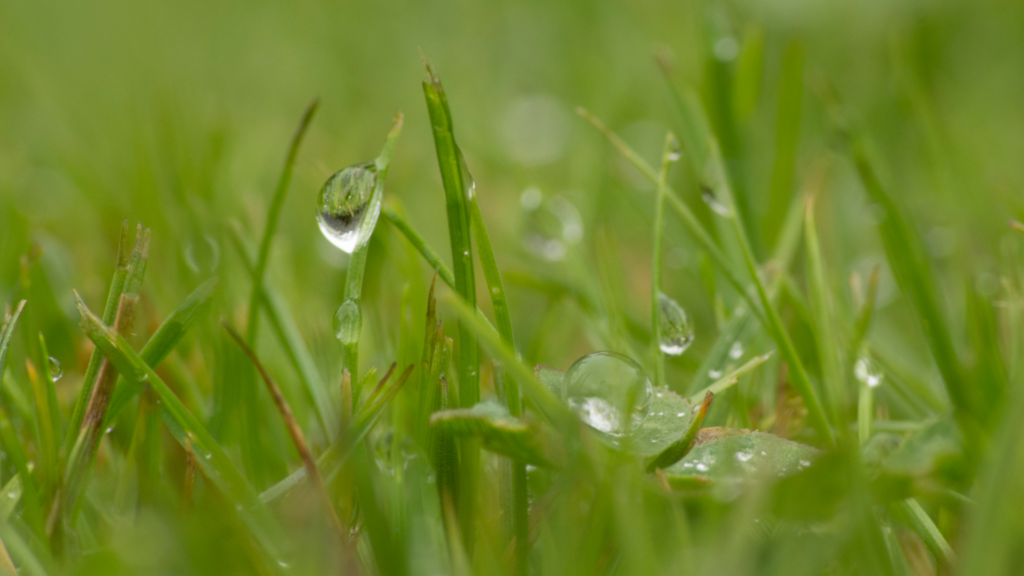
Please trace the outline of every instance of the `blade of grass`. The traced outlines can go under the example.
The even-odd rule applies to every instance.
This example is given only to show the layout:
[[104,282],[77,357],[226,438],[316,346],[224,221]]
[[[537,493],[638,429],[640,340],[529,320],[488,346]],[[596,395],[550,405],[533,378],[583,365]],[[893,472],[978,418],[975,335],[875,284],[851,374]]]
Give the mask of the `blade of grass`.
[[[118,254],[114,274],[112,278],[103,312],[102,319],[107,326],[113,324],[122,293],[129,274],[130,256],[127,245],[129,225],[127,218],[123,222],[118,247]],[[90,356],[83,382],[82,388],[79,392],[69,423],[67,433],[63,441],[63,451],[69,452],[77,438],[81,425],[103,358],[99,351],[94,349]]]
[[915,498],[910,498],[900,502],[898,506],[908,524],[923,541],[938,563],[948,568],[956,564],[956,556],[953,550],[931,518],[924,510]]
[[[325,438],[332,439],[339,429],[340,424],[335,406],[331,400],[321,375],[298,328],[283,299],[273,286],[265,281],[261,297],[263,310],[268,317],[277,337],[299,377],[307,399],[314,408]],[[230,226],[230,235],[243,264],[252,273],[253,257],[238,226]]]
[[678,142],[673,132],[666,133],[662,157],[662,164],[658,179],[656,195],[653,234],[651,289],[651,350],[655,365],[655,386],[665,386],[665,372],[664,355],[660,348],[661,326],[660,300],[662,292],[661,288],[664,221],[664,206],[669,168],[672,162],[678,158]]
[[304,435],[280,389],[251,349],[246,344],[241,336],[228,324],[224,321],[223,325],[231,337],[242,349],[258,371],[265,383],[285,423],[292,440],[302,460],[309,479],[315,490],[323,499],[327,514],[333,527],[337,530],[339,536],[347,540],[347,534],[343,528],[334,506],[330,495],[310,451]]
[[[476,300],[470,215],[470,198],[475,188],[455,139],[452,117],[441,81],[432,68],[426,64],[428,78],[422,83],[434,138],[434,142],[446,200],[447,217],[456,291],[472,308],[476,308]],[[479,443],[474,439],[464,439],[460,444],[460,494],[454,494],[466,548],[472,553],[476,529],[474,525],[479,461]],[[459,406],[469,408],[480,400],[478,345],[473,333],[460,322],[458,326],[458,351],[457,361]]]
[[[846,380],[842,371],[843,363],[833,317],[833,305],[823,258],[821,252],[814,212],[814,195],[808,194],[805,198],[805,260],[807,267],[807,281],[817,349],[822,367],[826,404],[833,422],[839,423],[842,412],[847,403]],[[841,432],[846,427],[840,426]]]
[[749,274],[752,279],[768,321],[766,328],[775,341],[782,357],[789,365],[794,384],[803,399],[808,411],[809,420],[827,446],[833,446],[835,442],[826,415],[819,401],[802,362],[782,321],[771,301],[760,277],[757,265],[738,212],[735,209],[732,194],[717,145],[713,139],[709,142],[709,170],[718,196],[724,200],[730,209],[734,230],[739,242]]
[[[748,292],[734,270],[729,258],[722,251],[694,214],[671,187],[666,185],[665,189],[667,202],[675,209],[689,233],[708,254],[727,280],[748,303],[756,316],[766,325],[765,319],[757,303]],[[660,175],[641,157],[620,138],[587,110],[580,108],[576,111],[597,128],[618,150],[632,164],[650,181],[657,186]],[[694,154],[688,148],[687,153]]]
[[687,399],[690,403],[695,404],[701,401],[708,392],[716,395],[726,390],[738,382],[739,377],[750,372],[765,362],[771,357],[772,353],[756,356],[742,365],[729,372],[707,387],[689,396]]
[[[196,288],[164,321],[142,349],[139,355],[152,369],[158,367],[184,337],[196,321],[203,317],[208,310],[211,301],[219,286],[219,278],[213,277]],[[121,411],[134,397],[145,389],[145,385],[129,381],[122,376],[119,376],[103,421],[103,429],[109,428]]]
[[425,259],[432,269],[436,270],[440,278],[451,288],[455,290],[455,279],[450,270],[442,260],[438,254],[412,227],[408,222],[403,209],[396,199],[391,204],[383,207],[382,212],[386,219],[400,231],[403,235]]
[[887,190],[883,186],[868,158],[864,145],[860,140],[855,140],[852,149],[855,166],[871,199],[883,209],[885,214],[879,228],[889,261],[901,290],[906,293],[921,324],[923,334],[941,373],[950,398],[960,414],[969,414],[980,422],[984,422],[986,415],[976,413],[977,399],[974,387],[964,379],[964,373],[951,337],[951,333],[940,308],[938,298],[934,289],[935,285],[921,239]]
[[[518,574],[526,574],[528,567],[528,508],[525,464],[509,459],[502,459],[502,477],[499,483],[502,490],[501,499],[504,505],[503,516],[507,521],[507,541],[516,543],[514,572]],[[469,206],[473,233],[501,338],[505,345],[515,350],[514,337],[508,305],[501,276],[475,193],[470,198]],[[505,394],[504,403],[513,417],[522,416],[522,401],[518,383],[513,375],[507,373],[498,363],[495,367],[495,379],[503,382]]]
[[28,301],[22,299],[14,309],[10,317],[5,322],[2,329],[0,329],[0,377],[4,375],[6,358],[12,336],[18,320]]
[[160,399],[162,418],[167,429],[183,448],[189,446],[200,455],[196,460],[205,476],[226,496],[238,504],[236,510],[259,544],[258,551],[272,558],[268,565],[278,565],[285,539],[271,516],[250,485],[234,465],[223,449],[195,417],[191,415],[175,394],[151,367],[138,356],[124,338],[104,325],[88,308],[80,298],[78,305],[82,315],[82,327],[86,334],[123,375],[134,380],[147,382]]
[[[400,112],[395,115],[392,127],[387,137],[381,153],[375,161],[377,176],[372,194],[365,210],[359,233],[360,242],[355,249],[349,261],[345,289],[345,302],[353,302],[359,311],[365,267],[372,234],[381,211],[384,187],[391,158],[404,122],[404,117]],[[342,367],[353,375],[358,377],[358,350],[359,338],[357,333],[352,341],[343,343],[342,358]],[[353,401],[358,405],[362,388],[358,386],[353,388]]]
[[653,472],[657,469],[665,468],[685,457],[689,451],[710,407],[714,394],[709,389],[705,394],[696,415],[691,421],[683,437],[650,460],[646,467],[647,472]]

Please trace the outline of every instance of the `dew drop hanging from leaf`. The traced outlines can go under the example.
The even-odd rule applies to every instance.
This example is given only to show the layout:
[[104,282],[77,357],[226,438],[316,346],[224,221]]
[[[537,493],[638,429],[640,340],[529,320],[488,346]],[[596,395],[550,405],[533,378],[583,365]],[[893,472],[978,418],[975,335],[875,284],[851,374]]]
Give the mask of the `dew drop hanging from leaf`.
[[874,361],[866,354],[862,354],[856,362],[854,366],[854,374],[856,379],[869,387],[873,388],[881,384],[883,377],[882,371]]
[[368,213],[367,209],[376,184],[377,174],[374,163],[365,163],[348,167],[336,173],[329,178],[319,193],[317,219],[321,231],[330,242],[350,255],[365,239],[362,225]]
[[337,338],[344,344],[350,344],[358,341],[359,335],[361,328],[361,313],[359,305],[355,301],[350,299],[345,301],[337,310],[334,319],[334,327]]
[[694,331],[688,315],[680,305],[664,294],[659,294],[659,318],[660,326],[659,347],[663,353],[673,356],[679,356],[692,344],[694,337]]
[[641,367],[630,358],[613,352],[596,352],[583,357],[576,361],[565,374],[563,397],[571,409],[589,426],[610,436],[619,437],[629,434],[638,427],[648,415],[653,393],[652,385]]
[[58,360],[52,357],[49,357],[50,372],[53,382],[56,382],[62,378],[63,374],[62,366]]
[[567,256],[569,246],[576,244],[582,239],[583,233],[582,221],[576,207],[565,198],[558,196],[545,200],[538,188],[532,187],[524,191],[520,199],[523,210],[524,223],[523,240],[525,248],[533,255],[548,261],[561,261]]

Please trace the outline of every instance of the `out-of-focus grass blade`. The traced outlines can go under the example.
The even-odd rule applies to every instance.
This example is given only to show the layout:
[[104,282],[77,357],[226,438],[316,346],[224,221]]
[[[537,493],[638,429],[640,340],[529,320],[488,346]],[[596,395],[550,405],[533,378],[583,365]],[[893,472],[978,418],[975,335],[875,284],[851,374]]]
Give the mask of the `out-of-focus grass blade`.
[[[262,305],[278,338],[301,381],[307,399],[314,408],[326,439],[331,439],[339,428],[339,423],[337,411],[329,396],[322,377],[302,336],[284,300],[271,284],[263,282]],[[230,232],[237,251],[247,269],[252,272],[252,256],[237,226],[231,226]]]
[[437,271],[438,275],[450,288],[455,289],[455,279],[451,271],[436,252],[408,222],[403,209],[396,199],[391,201],[391,205],[384,205],[382,213],[388,221],[392,223],[423,257],[432,268]]
[[665,376],[664,355],[660,348],[661,324],[661,313],[660,300],[662,292],[662,264],[664,221],[664,205],[669,168],[672,162],[677,159],[680,153],[675,135],[670,132],[666,135],[663,149],[662,164],[657,185],[653,231],[651,297],[651,349],[655,365],[655,385],[660,386],[665,385]]
[[757,265],[739,214],[736,210],[729,183],[717,145],[712,138],[709,145],[711,152],[709,156],[709,176],[718,196],[725,201],[730,211],[734,230],[739,242],[748,271],[752,279],[768,322],[765,326],[769,333],[774,339],[782,357],[789,365],[794,384],[803,399],[808,411],[809,420],[825,444],[831,447],[835,442],[827,418],[800,358],[791,339],[771,301],[760,277]]
[[[679,215],[687,229],[693,237],[709,255],[729,282],[749,304],[755,315],[764,321],[758,305],[745,288],[729,259],[722,251],[694,214],[670,186],[666,186],[666,198]],[[631,163],[649,180],[657,186],[659,175],[649,164],[597,118],[581,107],[577,112],[593,124],[621,153]],[[687,149],[685,153],[701,156],[700,152]],[[706,143],[702,148],[707,149]]]
[[984,421],[985,415],[977,414],[977,395],[974,387],[964,379],[964,372],[951,337],[949,328],[941,311],[935,289],[935,283],[921,239],[887,190],[883,186],[868,158],[862,142],[855,141],[853,147],[854,162],[863,183],[871,199],[885,212],[879,228],[890,265],[899,285],[907,296],[921,324],[923,333],[942,376],[951,400],[960,413],[970,414],[979,421]]
[[239,513],[259,543],[259,549],[273,558],[269,564],[277,564],[284,539],[269,513],[254,491],[220,446],[196,418],[191,415],[174,393],[153,370],[134,352],[124,338],[109,329],[79,299],[79,305],[82,315],[82,326],[86,334],[116,367],[121,374],[136,381],[145,381],[160,398],[164,423],[182,447],[189,447],[198,454],[196,460],[205,475],[227,496],[237,503]]
[[899,508],[909,525],[919,536],[939,563],[947,568],[956,565],[956,556],[952,548],[933,521],[919,504],[916,499],[910,498],[899,503]]
[[44,576],[55,573],[54,568],[40,559],[30,545],[14,526],[6,522],[0,522],[0,537],[13,558],[20,567],[20,573],[32,576]]
[[737,368],[729,372],[707,387],[689,396],[688,401],[694,404],[701,402],[707,393],[711,393],[716,395],[736,384],[740,376],[748,373],[765,362],[771,357],[771,352],[753,358]]
[[22,483],[20,475],[15,474],[0,491],[0,523],[6,522],[9,517],[16,507],[22,495],[23,489]]
[[[118,247],[118,254],[113,277],[109,289],[102,317],[104,324],[109,326],[113,324],[119,303],[122,294],[129,274],[130,254],[127,247],[128,237],[128,219],[123,221]],[[82,385],[69,422],[68,431],[64,439],[63,449],[68,452],[76,441],[81,425],[102,361],[103,357],[95,348],[91,354]]]
[[[839,423],[842,411],[847,402],[845,379],[842,370],[843,364],[835,324],[833,320],[833,305],[823,258],[821,252],[814,212],[814,195],[806,195],[804,236],[805,244],[805,260],[807,268],[807,282],[813,320],[813,327],[825,385],[826,401],[833,422]],[[846,429],[840,425],[840,430]]]
[[792,39],[787,42],[782,58],[779,80],[776,114],[774,158],[770,189],[768,193],[768,209],[764,219],[766,240],[772,240],[777,226],[793,192],[794,184],[794,176],[800,133],[804,84],[804,49],[801,39]]
[[[207,312],[209,304],[219,285],[219,278],[213,277],[202,284],[185,299],[164,321],[139,353],[139,357],[149,366],[155,369],[170,353],[187,333],[193,324]],[[112,424],[124,406],[145,389],[145,384],[125,379],[122,374],[118,379],[104,421],[104,429]]]
[[30,473],[29,462],[22,443],[6,412],[0,409],[0,438],[5,452],[18,476],[22,481],[23,518],[35,536],[41,542],[47,542],[45,527],[45,521],[42,510],[40,488],[36,478]]
[[27,302],[23,299],[15,308],[9,319],[6,319],[2,329],[0,329],[0,378],[4,374],[6,358],[12,335],[19,317]]
[[51,394],[49,388],[54,387],[51,379],[47,385],[46,375],[40,375],[33,364],[26,359],[26,368],[32,385],[35,414],[34,420],[37,443],[40,459],[40,476],[44,498],[48,498],[54,494],[60,477],[57,437],[59,430],[54,428],[53,423],[54,418],[53,412],[57,408],[50,403]]

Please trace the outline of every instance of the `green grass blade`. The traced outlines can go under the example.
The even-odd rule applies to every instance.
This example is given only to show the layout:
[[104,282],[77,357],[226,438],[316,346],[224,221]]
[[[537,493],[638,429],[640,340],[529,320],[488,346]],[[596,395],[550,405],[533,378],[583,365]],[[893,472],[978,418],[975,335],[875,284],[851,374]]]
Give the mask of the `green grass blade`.
[[[678,214],[689,233],[708,254],[727,280],[748,303],[754,314],[766,324],[764,317],[757,303],[751,296],[735,271],[733,265],[690,209],[670,186],[665,186],[666,199]],[[650,165],[598,119],[581,107],[577,112],[594,125],[620,152],[632,164],[649,180],[657,186],[659,179],[659,174]],[[688,149],[686,153],[695,154]]]
[[981,422],[985,415],[976,414],[976,400],[972,385],[964,379],[964,375],[949,328],[941,311],[934,287],[935,283],[920,238],[889,193],[883,186],[869,160],[862,143],[856,141],[853,148],[855,166],[869,195],[884,211],[885,215],[879,227],[890,265],[901,289],[908,297],[921,325],[924,336],[942,376],[950,398],[960,413],[970,414]]
[[661,386],[665,385],[665,376],[664,355],[660,348],[661,325],[660,302],[662,279],[664,216],[664,206],[669,168],[674,159],[673,155],[678,155],[678,141],[670,131],[666,136],[663,150],[661,170],[658,179],[656,195],[653,234],[651,289],[651,349],[655,365],[655,385]]
[[40,367],[41,373],[37,375],[34,369],[29,371],[33,387],[36,413],[36,424],[42,463],[41,471],[44,485],[49,493],[59,483],[60,471],[59,439],[62,431],[54,381],[50,366],[49,355],[45,339],[40,332],[39,339],[41,360]]
[[23,299],[14,309],[9,319],[7,319],[0,331],[0,378],[4,373],[7,354],[13,333],[18,320],[27,302]]
[[713,139],[709,144],[711,151],[709,158],[711,175],[717,196],[725,201],[730,209],[733,227],[740,244],[749,274],[752,279],[768,322],[766,328],[775,341],[782,357],[789,365],[793,379],[793,383],[802,397],[807,408],[810,422],[826,445],[831,446],[835,443],[827,418],[808,376],[803,363],[797,353],[792,341],[770,299],[762,281],[739,214],[735,209],[729,183],[716,144]]
[[319,100],[315,99],[307,107],[292,138],[268,213],[267,223],[262,238],[255,267],[253,273],[253,286],[248,309],[247,340],[251,346],[255,339],[258,328],[258,308],[272,241],[289,186],[293,168],[301,143],[319,105]]
[[[164,321],[142,349],[139,355],[146,364],[156,369],[174,349],[191,328],[193,324],[205,315],[209,308],[210,303],[220,284],[219,279],[215,277],[206,281],[193,291]],[[104,419],[104,429],[112,425],[119,413],[134,397],[145,389],[145,385],[119,376]]]
[[[382,208],[384,188],[390,161],[404,122],[404,116],[399,112],[394,119],[393,125],[387,137],[381,153],[375,162],[377,173],[374,189],[365,210],[359,233],[360,243],[355,249],[349,261],[346,278],[345,301],[354,303],[358,311],[361,306],[361,298],[365,268],[370,245],[370,239]],[[353,382],[359,382],[358,357],[359,338],[357,333],[352,342],[343,342],[342,359],[343,370],[347,370],[353,377]],[[356,386],[353,390],[353,401],[358,404],[362,387]]]
[[[833,422],[839,423],[842,412],[847,403],[846,379],[842,370],[843,363],[835,325],[833,319],[834,309],[821,250],[814,213],[814,196],[806,196],[804,233],[805,247],[805,260],[807,268],[807,281],[816,342],[824,379],[825,400]],[[841,425],[840,430],[846,429]]]
[[403,210],[396,200],[392,200],[393,205],[384,206],[382,212],[386,219],[399,230],[402,234],[424,258],[433,269],[437,271],[440,278],[451,288],[455,290],[455,279],[451,271],[441,259],[437,252],[415,231],[408,222]]
[[[118,254],[114,274],[112,278],[103,312],[102,319],[107,326],[113,324],[120,298],[129,274],[130,254],[127,247],[128,237],[128,219],[123,221],[118,247]],[[94,349],[90,356],[82,387],[78,395],[69,423],[68,430],[63,442],[63,448],[65,452],[70,451],[77,437],[103,358],[99,351]]]
[[203,472],[225,495],[240,505],[238,511],[260,544],[260,550],[275,559],[280,557],[283,538],[266,509],[242,474],[235,467],[222,448],[196,418],[188,411],[175,394],[163,381],[131,348],[124,338],[108,328],[79,300],[83,329],[86,334],[115,366],[121,374],[138,382],[146,381],[161,400],[163,421],[170,432],[183,448],[190,447],[197,455],[196,461]]
[[923,509],[916,499],[910,498],[899,503],[899,508],[910,526],[918,535],[938,562],[948,567],[955,565],[956,561],[956,556],[952,548],[929,516]]

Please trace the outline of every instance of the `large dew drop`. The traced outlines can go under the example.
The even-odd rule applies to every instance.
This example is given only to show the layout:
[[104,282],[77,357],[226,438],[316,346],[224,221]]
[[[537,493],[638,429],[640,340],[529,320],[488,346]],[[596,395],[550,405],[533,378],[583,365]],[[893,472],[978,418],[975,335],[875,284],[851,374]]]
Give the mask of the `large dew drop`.
[[692,344],[694,337],[694,331],[688,315],[680,305],[664,294],[659,294],[659,315],[660,327],[659,347],[663,353],[673,356],[681,355]]
[[563,197],[557,196],[546,200],[538,188],[532,187],[524,191],[519,200],[524,211],[524,246],[532,254],[546,261],[561,261],[566,257],[569,247],[579,242],[583,235],[582,221],[578,212],[573,204]]
[[348,253],[354,252],[363,239],[360,234],[363,222],[367,214],[367,209],[376,184],[377,175],[374,163],[365,163],[348,167],[336,173],[328,179],[319,193],[317,218],[320,229],[326,238],[337,247]]
[[610,436],[621,437],[635,430],[647,416],[653,392],[651,383],[639,365],[628,357],[612,352],[596,352],[583,357],[576,361],[565,374],[563,395],[570,408],[589,426]]

